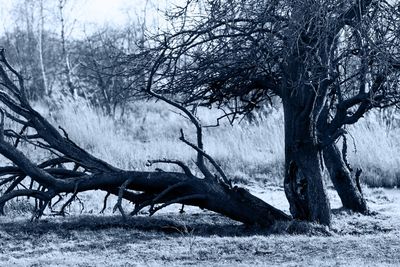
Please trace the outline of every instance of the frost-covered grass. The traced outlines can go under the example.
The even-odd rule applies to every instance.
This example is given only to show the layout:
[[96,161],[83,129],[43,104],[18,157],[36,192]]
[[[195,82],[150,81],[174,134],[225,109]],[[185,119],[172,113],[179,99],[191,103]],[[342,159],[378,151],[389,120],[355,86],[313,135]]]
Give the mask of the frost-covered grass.
[[[175,206],[152,217],[140,216],[134,217],[123,223],[119,215],[114,217],[96,215],[74,216],[63,218],[46,217],[37,223],[28,223],[24,217],[0,217],[0,266],[181,266],[185,265],[200,266],[399,266],[400,259],[400,192],[396,190],[365,188],[369,206],[377,213],[371,217],[335,210],[333,217],[333,224],[331,229],[303,223],[279,224],[270,230],[245,227],[235,222],[213,213],[192,208],[184,214],[176,213],[179,207]],[[260,188],[255,193],[272,204],[288,211],[284,206],[284,194],[281,190]],[[340,205],[337,197],[332,196],[333,209]],[[328,192],[333,195],[333,191]]]
[[[65,101],[62,109],[50,112],[42,103],[36,105],[41,112],[66,129],[72,139],[102,159],[122,168],[129,169],[144,169],[147,160],[160,158],[181,159],[196,169],[192,160],[195,156],[194,151],[178,140],[180,128],[184,129],[187,137],[194,140],[195,136],[192,125],[181,115],[163,103],[145,102],[134,103],[131,110],[127,112],[122,118],[113,119],[105,116],[83,103],[72,103]],[[256,124],[251,124],[245,120],[232,126],[223,120],[220,127],[206,128],[204,135],[206,151],[214,157],[234,180],[244,183],[248,183],[257,180],[266,183],[281,184],[283,175],[284,141],[282,111],[277,108],[266,114],[257,115]],[[359,123],[349,128],[348,146],[349,162],[354,168],[363,168],[362,180],[370,186],[385,186],[392,187],[400,184],[400,128],[392,126],[388,127],[384,120],[375,113],[361,119]],[[215,124],[217,117],[222,114],[216,110],[203,109],[198,112],[204,126]],[[160,167],[167,170],[173,167],[165,165]]]

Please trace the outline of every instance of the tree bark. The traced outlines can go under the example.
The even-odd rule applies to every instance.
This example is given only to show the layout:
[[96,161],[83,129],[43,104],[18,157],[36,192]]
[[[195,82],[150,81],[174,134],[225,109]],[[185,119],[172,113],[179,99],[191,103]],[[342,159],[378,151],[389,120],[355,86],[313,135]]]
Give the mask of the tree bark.
[[323,180],[322,163],[320,150],[318,145],[314,142],[313,131],[310,125],[310,117],[306,115],[307,111],[300,107],[296,107],[288,101],[284,101],[285,137],[285,171],[284,186],[286,195],[290,205],[290,210],[294,219],[313,221],[326,225],[330,225],[331,217],[330,206]]
[[44,40],[44,20],[45,20],[43,12],[44,7],[43,6],[43,0],[40,0],[39,13],[40,11],[40,21],[39,28],[38,45],[39,55],[41,74],[42,74],[43,86],[43,92],[45,96],[50,96],[51,92],[48,87],[46,72],[44,61],[44,44],[43,46]]
[[[232,219],[238,221],[251,225],[257,225],[265,227],[269,227],[277,221],[291,221],[290,216],[266,203],[260,199],[254,196],[244,189],[239,187],[234,187],[231,189],[222,184],[209,180],[190,177],[183,173],[163,172],[145,172],[125,171],[117,173],[113,172],[99,175],[95,178],[90,180],[94,182],[95,187],[99,188],[99,181],[103,180],[104,185],[103,189],[112,193],[117,194],[114,190],[129,178],[131,182],[128,189],[145,192],[145,195],[150,196],[150,201],[155,201],[149,205],[160,203],[178,203],[195,206],[216,212]],[[123,197],[135,203],[149,204],[147,199],[144,201],[138,201],[137,195],[131,194]],[[86,177],[82,181],[82,189],[86,186],[88,190],[92,190],[93,186]],[[110,191],[110,187],[115,189]]]
[[323,149],[323,155],[325,164],[329,172],[332,181],[334,186],[340,197],[344,208],[346,208],[356,212],[359,212],[364,214],[368,213],[368,210],[366,202],[358,185],[356,179],[352,177],[351,173],[345,163],[339,150],[339,149],[335,143],[329,144],[331,145],[326,145]]

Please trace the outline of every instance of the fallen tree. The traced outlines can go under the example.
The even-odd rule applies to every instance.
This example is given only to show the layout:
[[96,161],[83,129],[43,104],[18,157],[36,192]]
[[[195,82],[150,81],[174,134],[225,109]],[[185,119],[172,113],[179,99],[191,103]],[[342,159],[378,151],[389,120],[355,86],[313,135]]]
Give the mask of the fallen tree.
[[[291,217],[249,193],[246,189],[233,185],[227,176],[213,158],[204,151],[201,124],[191,112],[181,105],[151,91],[151,78],[148,83],[147,93],[153,97],[160,99],[175,107],[185,114],[196,128],[198,142],[194,143],[187,140],[182,130],[180,140],[198,152],[196,163],[203,177],[196,177],[183,162],[166,159],[148,161],[150,165],[158,163],[179,165],[183,172],[170,172],[156,171],[152,172],[121,170],[93,156],[70,139],[66,131],[62,128],[57,129],[53,126],[31,106],[26,96],[23,77],[7,61],[4,49],[0,50],[0,106],[0,154],[11,161],[12,165],[0,167],[1,181],[0,212],[4,214],[4,207],[7,202],[18,197],[34,198],[37,204],[33,213],[32,220],[39,219],[47,207],[51,209],[58,207],[57,214],[63,215],[67,206],[82,192],[92,190],[101,190],[107,192],[106,198],[111,194],[119,197],[114,209],[118,209],[124,218],[126,216],[121,204],[123,198],[134,204],[134,208],[130,214],[134,215],[149,206],[151,215],[169,205],[177,203],[195,206],[217,212],[223,215],[246,224],[255,224],[267,227],[278,221],[290,221]],[[21,152],[19,146],[22,141],[34,148],[50,151],[52,157],[40,163],[36,163]],[[212,173],[209,166],[215,168],[216,174]],[[13,126],[8,127],[11,121]]]

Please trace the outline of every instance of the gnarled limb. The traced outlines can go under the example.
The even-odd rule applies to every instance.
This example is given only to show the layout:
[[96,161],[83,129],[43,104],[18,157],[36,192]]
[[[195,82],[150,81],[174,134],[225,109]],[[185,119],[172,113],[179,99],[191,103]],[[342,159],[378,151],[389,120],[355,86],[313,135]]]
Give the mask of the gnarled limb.
[[328,145],[323,148],[323,153],[324,161],[329,173],[334,186],[340,197],[344,208],[346,208],[356,212],[359,212],[364,214],[368,213],[368,210],[366,202],[362,194],[360,185],[357,182],[357,175],[353,177],[349,169],[346,165],[338,148],[336,144],[332,143],[333,144]]

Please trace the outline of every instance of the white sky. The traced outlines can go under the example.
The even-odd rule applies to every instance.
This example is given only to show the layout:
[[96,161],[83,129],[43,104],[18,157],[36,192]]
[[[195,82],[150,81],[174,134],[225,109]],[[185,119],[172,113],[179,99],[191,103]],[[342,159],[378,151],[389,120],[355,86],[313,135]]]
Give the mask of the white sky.
[[[70,31],[73,36],[78,37],[83,35],[83,32],[90,33],[94,28],[108,25],[117,27],[126,24],[130,21],[138,22],[138,20],[142,21],[145,13],[147,25],[151,27],[154,23],[159,24],[162,20],[161,12],[156,9],[164,10],[167,6],[176,1],[166,0],[75,0],[67,0],[68,5],[65,9],[67,24],[67,31]],[[11,29],[15,27],[15,7],[18,3],[22,3],[26,0],[0,0],[0,35],[7,29]],[[43,0],[45,6],[52,6],[45,8],[46,23],[46,27],[51,28],[58,27],[57,22],[58,9],[57,8],[58,0]],[[40,0],[29,0],[38,5]]]
[[[79,20],[86,24],[96,24],[100,25],[105,24],[112,24],[118,26],[125,24],[130,17],[134,17],[138,14],[141,18],[145,11],[146,1],[142,0],[75,0],[76,3],[73,11],[78,20]],[[147,6],[147,13],[151,12],[152,14],[155,8],[153,4],[149,3]],[[158,2],[156,0],[151,2]]]

